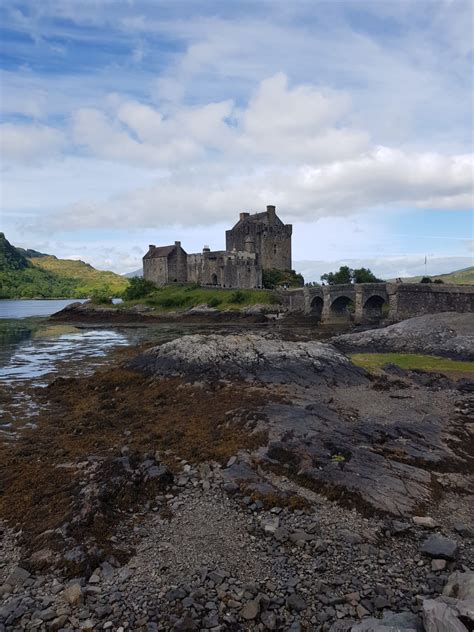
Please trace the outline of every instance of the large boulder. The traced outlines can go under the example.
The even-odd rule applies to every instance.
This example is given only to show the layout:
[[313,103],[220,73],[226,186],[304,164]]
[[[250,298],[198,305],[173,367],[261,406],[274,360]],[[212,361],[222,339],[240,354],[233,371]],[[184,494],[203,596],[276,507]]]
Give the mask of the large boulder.
[[464,313],[444,312],[446,313],[430,314],[409,319],[383,328],[342,335],[332,339],[332,343],[343,351],[388,352],[411,352],[446,356],[459,359],[474,360],[474,314]]
[[185,336],[147,350],[132,362],[132,367],[154,375],[167,376],[177,375],[197,379],[229,377],[275,383],[312,384],[325,383],[358,384],[367,383],[367,379],[363,371],[353,366],[347,357],[329,345],[316,342],[288,342],[275,337],[241,333],[229,335],[195,335]]

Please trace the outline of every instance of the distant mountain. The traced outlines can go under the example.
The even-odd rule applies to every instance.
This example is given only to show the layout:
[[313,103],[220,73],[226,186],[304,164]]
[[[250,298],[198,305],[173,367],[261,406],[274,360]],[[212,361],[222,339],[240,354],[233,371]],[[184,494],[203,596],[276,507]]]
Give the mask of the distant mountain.
[[123,276],[127,278],[142,277],[143,275],[143,271],[144,270],[140,269],[138,270],[124,274]]
[[15,248],[6,238],[4,233],[0,233],[0,298],[84,298],[97,293],[118,296],[128,284],[127,278],[112,272],[98,271],[88,264],[81,261],[62,260],[52,256],[32,250]]
[[[461,284],[474,285],[474,265],[469,267],[465,268],[448,273],[439,275],[428,275],[431,280],[441,280],[445,283],[450,284]],[[417,276],[415,277],[411,277],[403,278],[402,280],[407,283],[415,283],[420,282],[423,277],[421,276]]]

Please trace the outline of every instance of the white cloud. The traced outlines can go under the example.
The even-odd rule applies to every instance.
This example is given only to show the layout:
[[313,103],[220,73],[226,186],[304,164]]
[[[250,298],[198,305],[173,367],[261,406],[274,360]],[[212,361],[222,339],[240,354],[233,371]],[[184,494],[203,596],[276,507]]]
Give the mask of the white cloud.
[[2,158],[5,164],[14,163],[38,163],[50,158],[52,156],[57,155],[65,143],[65,138],[62,132],[56,129],[44,125],[34,124],[25,124],[5,123],[0,126],[0,146]]
[[300,166],[287,168],[269,167],[264,170],[237,171],[229,175],[225,165],[217,166],[208,165],[160,178],[151,184],[105,200],[87,201],[79,203],[50,219],[55,227],[75,226],[80,227],[120,226],[132,216],[134,227],[151,227],[155,225],[185,225],[191,223],[205,225],[231,220],[238,210],[256,211],[273,202],[283,209],[287,219],[311,221],[328,216],[346,216],[371,209],[381,213],[383,209],[408,206],[451,208],[469,208],[473,205],[472,192],[472,178],[473,160],[472,156],[444,156],[437,154],[412,154],[386,148],[377,148],[352,159],[337,161],[318,167]]

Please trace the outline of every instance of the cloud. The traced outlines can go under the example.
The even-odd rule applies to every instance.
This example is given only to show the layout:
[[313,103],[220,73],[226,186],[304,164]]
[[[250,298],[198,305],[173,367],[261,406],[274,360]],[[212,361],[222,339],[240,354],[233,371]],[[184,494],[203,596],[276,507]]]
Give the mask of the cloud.
[[398,207],[405,208],[410,205],[422,208],[469,208],[473,205],[472,192],[472,172],[474,161],[472,156],[445,156],[437,154],[419,154],[379,147],[351,159],[332,162],[318,167],[302,166],[286,167],[270,166],[264,170],[236,171],[230,175],[225,165],[205,165],[158,178],[151,184],[117,195],[105,200],[83,201],[48,219],[48,223],[57,228],[69,226],[83,227],[120,226],[132,216],[134,227],[151,227],[157,224],[168,226],[189,224],[206,225],[233,219],[237,210],[256,211],[273,202],[283,209],[287,219],[311,221],[328,216],[348,216],[368,209],[378,213]]
[[73,114],[73,135],[76,142],[94,156],[111,160],[128,162],[152,168],[161,166],[169,167],[203,158],[207,149],[221,149],[230,138],[233,132],[223,120],[231,113],[232,102],[213,103],[193,108],[181,108],[171,117],[166,117],[153,107],[136,101],[127,101],[117,104],[116,110],[110,115],[103,111],[92,108],[81,109]]
[[58,154],[65,144],[65,136],[61,131],[44,125],[34,124],[23,124],[5,123],[0,126],[0,146],[2,158],[5,165],[13,163],[39,163]]

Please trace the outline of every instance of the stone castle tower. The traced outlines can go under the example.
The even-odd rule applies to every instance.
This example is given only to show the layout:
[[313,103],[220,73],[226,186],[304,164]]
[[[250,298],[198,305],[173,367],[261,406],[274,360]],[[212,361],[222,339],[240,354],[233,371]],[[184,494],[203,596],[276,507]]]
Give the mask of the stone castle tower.
[[246,213],[241,213],[240,218],[236,225],[226,232],[226,251],[252,251],[256,253],[263,269],[269,269],[290,270],[292,265],[291,248],[292,225],[285,225],[276,214],[275,206],[268,205],[266,212],[252,214]]
[[201,253],[189,254],[182,248],[179,241],[170,246],[160,246],[150,245],[149,250],[143,258],[143,273],[145,278],[157,284],[194,282],[203,285],[230,288],[262,288],[262,271],[268,269],[291,270],[291,246],[292,226],[284,224],[276,214],[275,206],[270,205],[265,212],[251,214],[241,212],[239,220],[232,229],[226,231],[226,250],[212,252],[206,245]]

